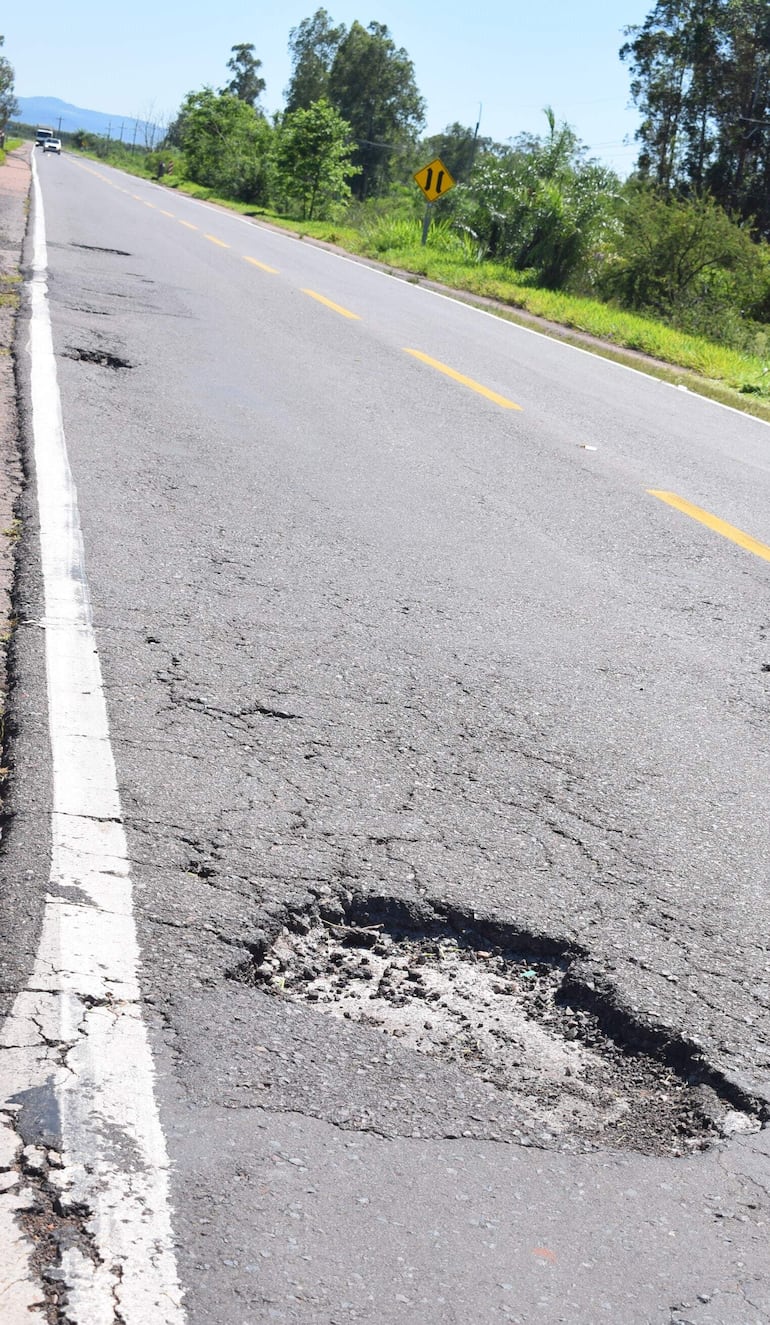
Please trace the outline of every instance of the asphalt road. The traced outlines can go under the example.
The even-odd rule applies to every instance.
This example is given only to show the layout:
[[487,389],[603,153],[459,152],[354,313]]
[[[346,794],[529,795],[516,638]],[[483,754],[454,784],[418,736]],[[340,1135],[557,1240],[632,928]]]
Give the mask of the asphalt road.
[[[44,206],[52,337],[133,885],[143,1010],[155,1062],[154,1090],[171,1165],[170,1205],[178,1271],[190,1325],[495,1322],[747,1325],[770,1320],[767,1237],[770,1148],[759,1123],[770,1105],[769,698],[770,680],[770,433],[766,425],[305,242],[67,155],[37,159]],[[574,991],[627,1049],[649,1048],[749,1120],[744,1134],[680,1155],[675,1144],[571,1144],[479,1075],[260,986],[254,971],[289,914],[350,922],[358,895],[372,898],[365,920],[409,913],[416,928],[448,918],[479,952],[495,944],[566,964]],[[47,886],[50,803],[39,549],[30,487],[13,701],[16,781],[2,864],[5,1007],[30,980]],[[24,332],[18,353],[32,469]],[[86,1305],[70,1308],[77,1325],[96,1325]]]

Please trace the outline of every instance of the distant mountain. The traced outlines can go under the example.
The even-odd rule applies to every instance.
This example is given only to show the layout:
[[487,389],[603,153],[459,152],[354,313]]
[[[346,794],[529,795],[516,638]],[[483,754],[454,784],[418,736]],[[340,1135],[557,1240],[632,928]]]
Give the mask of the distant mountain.
[[142,120],[80,108],[53,97],[17,97],[19,108],[17,119],[20,123],[36,126],[41,125],[49,126],[58,132],[71,133],[81,129],[87,132],[122,140],[127,143],[135,141],[144,145],[147,132],[151,133],[153,126]]

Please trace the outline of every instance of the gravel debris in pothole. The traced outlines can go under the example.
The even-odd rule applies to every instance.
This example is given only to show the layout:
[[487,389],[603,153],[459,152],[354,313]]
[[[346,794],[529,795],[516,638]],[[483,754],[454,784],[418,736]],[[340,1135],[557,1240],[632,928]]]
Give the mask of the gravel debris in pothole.
[[404,1047],[468,1071],[508,1097],[519,1126],[540,1144],[582,1148],[598,1146],[656,1154],[682,1155],[701,1150],[720,1136],[759,1129],[759,1121],[732,1108],[709,1087],[690,1082],[665,1063],[608,1037],[591,1011],[568,1004],[561,991],[568,962],[530,957],[494,947],[478,948],[450,930],[430,934],[390,932],[384,924],[362,925],[316,921],[283,930],[250,975],[250,981],[272,994],[310,1005],[322,1012],[394,1038]]

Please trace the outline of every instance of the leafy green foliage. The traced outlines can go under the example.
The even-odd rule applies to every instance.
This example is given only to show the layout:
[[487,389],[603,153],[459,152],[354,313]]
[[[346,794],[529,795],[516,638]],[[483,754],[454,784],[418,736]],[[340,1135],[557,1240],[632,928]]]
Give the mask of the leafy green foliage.
[[[770,233],[770,5],[767,0],[658,0],[644,25],[630,30],[622,55],[632,63],[632,91],[643,113],[639,176],[623,187],[611,172],[587,157],[573,130],[547,109],[548,133],[521,136],[510,145],[495,144],[457,122],[420,143],[424,109],[408,55],[380,23],[336,25],[323,7],[290,31],[292,70],[286,112],[270,126],[254,105],[264,85],[252,44],[233,46],[228,89],[190,93],[158,154],[129,167],[157,173],[174,156],[173,185],[184,178],[197,195],[240,200],[240,207],[277,207],[311,227],[327,216],[350,248],[507,302],[546,308],[565,300],[564,320],[573,318],[574,294],[599,294],[605,305],[592,303],[591,326],[631,344],[643,320],[638,347],[655,354],[653,327],[664,340],[661,322],[757,357],[770,352],[770,246],[758,242],[751,216],[757,216],[759,233]],[[426,247],[420,243],[424,202],[411,177],[414,169],[439,156],[460,183],[437,203]],[[753,371],[742,390],[766,392],[770,379]],[[738,198],[740,225],[731,218],[729,198]],[[625,308],[644,314],[627,327]]]
[[[0,56],[0,132],[5,132],[8,121],[18,112],[18,105],[14,93],[14,70],[12,65],[4,56]],[[0,35],[0,49],[4,44],[4,36]]]
[[580,270],[612,221],[611,203],[620,186],[615,176],[605,168],[585,159],[573,131],[565,124],[557,126],[552,110],[547,110],[549,133],[546,138],[522,137],[507,155],[482,157],[468,185],[458,187],[454,204],[456,221],[478,244],[479,254],[507,261],[519,271],[532,270],[534,281],[548,288],[561,288]]
[[312,17],[306,18],[295,28],[291,29],[289,36],[289,49],[292,61],[292,76],[286,91],[286,110],[290,113],[298,109],[306,109],[315,102],[328,97],[330,70],[340,43],[346,34],[345,25],[335,26],[325,8],[319,8]]
[[456,122],[447,126],[442,133],[425,138],[420,145],[420,165],[425,164],[433,158],[439,158],[458,182],[469,180],[477,156],[488,152],[492,145],[491,139],[478,137],[474,130]]
[[218,93],[209,87],[188,94],[169,133],[169,142],[182,148],[189,177],[198,183],[237,200],[259,203],[267,201],[268,177],[267,166],[273,131],[264,118],[247,102],[228,93]]
[[231,57],[227,63],[227,68],[234,74],[231,80],[222,91],[235,97],[251,106],[255,107],[266,85],[264,80],[259,74],[262,62],[254,56],[255,48],[253,44],[241,43],[231,47]]
[[[366,255],[456,289],[490,298],[510,309],[518,309],[566,328],[575,328],[620,347],[628,347],[664,362],[691,370],[700,376],[690,382],[691,388],[744,408],[770,422],[769,326],[749,320],[770,314],[770,248],[763,244],[753,246],[760,266],[760,277],[752,283],[752,305],[731,308],[719,320],[710,338],[671,328],[667,319],[625,311],[615,302],[609,303],[535,286],[532,273],[516,273],[507,261],[490,261],[479,254],[477,241],[447,216],[431,226],[426,247],[421,246],[419,210],[399,188],[389,197],[351,203],[344,217],[327,222],[316,220],[293,221],[273,215],[273,222]],[[114,165],[146,175],[152,155],[101,139]],[[226,202],[221,192],[179,178],[179,150],[174,148],[175,173],[164,180],[198,197]],[[619,227],[605,236],[606,264],[614,262],[620,240]],[[653,371],[669,380],[683,382],[679,370],[659,367]],[[238,211],[251,215],[263,210],[247,203],[228,202]]]
[[661,188],[685,193],[709,191],[726,210],[755,221],[763,235],[770,235],[770,8],[766,0],[658,0],[643,24],[626,29],[628,39],[619,54],[631,64],[631,93],[644,117],[637,135],[641,144],[638,166],[640,175]]
[[621,210],[622,228],[616,239],[616,255],[607,265],[602,277],[604,288],[619,296],[626,306],[669,314],[687,298],[708,288],[710,282],[718,281],[729,271],[749,282],[756,267],[756,250],[746,232],[733,223],[723,210],[710,198],[686,200],[664,198],[648,187],[636,186],[629,190]]
[[329,75],[328,91],[329,101],[350,125],[356,144],[354,162],[361,169],[353,191],[361,199],[385,190],[393,174],[393,155],[405,149],[424,123],[424,102],[416,86],[413,65],[405,49],[396,47],[386,26],[372,21],[366,29],[356,20],[339,44]]
[[365,200],[353,199],[347,209],[345,222],[360,231],[369,233],[382,222],[405,220],[421,228],[425,210],[425,201],[421,192],[410,178],[409,185],[393,184],[386,194],[370,197]]
[[276,190],[292,205],[299,206],[302,219],[310,219],[326,210],[331,202],[347,201],[350,196],[349,181],[358,171],[351,161],[350,127],[324,98],[304,109],[300,108],[285,115],[276,132],[271,158],[276,177]]
[[353,188],[359,201],[383,194],[403,169],[405,158],[424,119],[424,103],[416,87],[412,62],[404,49],[396,47],[386,26],[372,21],[367,28],[355,21],[350,28],[334,24],[326,9],[321,8],[290,32],[289,45],[293,73],[286,91],[287,113],[310,107],[323,98],[349,123],[355,144],[355,163],[359,169]]
[[599,281],[599,289],[625,306],[667,318],[686,330],[737,343],[741,339],[737,325],[769,295],[768,262],[745,228],[735,223],[711,197],[680,199],[663,197],[650,187],[637,184],[629,187],[620,210],[620,229],[614,240],[614,253],[609,256]]

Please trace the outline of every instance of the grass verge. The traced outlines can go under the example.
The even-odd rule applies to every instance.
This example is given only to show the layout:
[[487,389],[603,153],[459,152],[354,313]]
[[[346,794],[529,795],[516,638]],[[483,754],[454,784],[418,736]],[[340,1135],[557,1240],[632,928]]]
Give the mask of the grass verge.
[[6,140],[5,148],[0,148],[0,165],[2,165],[5,161],[7,154],[19,147],[23,145],[23,139],[10,138]]

